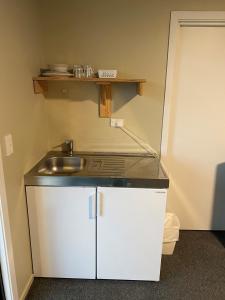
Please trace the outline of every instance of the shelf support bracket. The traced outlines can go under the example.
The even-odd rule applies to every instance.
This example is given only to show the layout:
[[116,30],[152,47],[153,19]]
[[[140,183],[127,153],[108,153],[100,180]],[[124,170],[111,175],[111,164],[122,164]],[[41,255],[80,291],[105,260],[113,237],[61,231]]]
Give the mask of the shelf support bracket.
[[112,87],[110,82],[97,82],[96,84],[100,85],[100,91],[99,110],[99,116],[103,118],[110,118],[112,113]]
[[45,93],[48,89],[48,82],[46,81],[37,80],[33,80],[34,93],[37,94],[44,94],[44,91]]
[[137,94],[141,96],[143,95],[143,83],[142,82],[138,82],[137,85]]

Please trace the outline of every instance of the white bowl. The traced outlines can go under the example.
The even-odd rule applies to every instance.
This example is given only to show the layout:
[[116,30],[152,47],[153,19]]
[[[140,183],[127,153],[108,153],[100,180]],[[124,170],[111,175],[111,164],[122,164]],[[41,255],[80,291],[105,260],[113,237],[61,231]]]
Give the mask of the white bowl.
[[67,72],[69,68],[69,65],[65,64],[50,64],[52,65],[48,65],[48,67],[51,71],[60,72]]

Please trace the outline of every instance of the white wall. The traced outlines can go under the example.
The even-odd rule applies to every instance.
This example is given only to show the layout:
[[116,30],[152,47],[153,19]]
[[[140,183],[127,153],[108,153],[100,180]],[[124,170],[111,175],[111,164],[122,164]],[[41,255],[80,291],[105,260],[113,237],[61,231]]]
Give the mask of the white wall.
[[225,190],[224,186],[225,180],[225,141],[223,137],[225,130],[225,96],[224,89],[225,67],[225,27],[181,27],[175,65],[175,71],[173,81],[173,92],[170,101],[169,131],[167,153],[165,163],[171,177],[171,183],[168,198],[168,210],[173,211],[179,216],[183,229],[225,229]]
[[[170,14],[171,10],[225,10],[225,2],[220,0],[191,0],[187,1],[173,0],[137,0],[115,0],[111,1],[99,0],[92,1],[88,0],[39,0],[41,12],[41,22],[43,29],[44,47],[46,63],[93,64],[95,68],[117,68],[122,75],[146,78],[147,82],[144,86],[144,96],[136,96],[135,86],[123,85],[113,87],[113,117],[124,118],[127,126],[135,133],[159,151],[160,147],[164,94]],[[108,119],[98,119],[98,106],[99,92],[97,87],[93,84],[89,83],[76,84],[72,83],[58,85],[58,83],[51,85],[47,101],[47,106],[49,125],[50,146],[56,145],[66,137],[70,137],[76,140],[78,149],[83,150],[136,151],[138,149],[135,143],[119,130],[109,127]],[[62,88],[67,88],[68,93],[62,94]]]
[[[41,43],[36,1],[30,0],[0,0],[0,65],[1,70],[0,75],[0,141],[3,152],[3,157],[9,214],[17,281],[19,296],[21,294],[32,273],[26,205],[24,190],[23,176],[46,151],[47,147],[46,124],[43,96],[34,95],[32,84],[32,76],[37,74],[39,67],[42,63],[41,52]],[[8,158],[4,154],[4,135],[12,133],[14,146],[14,154]]]

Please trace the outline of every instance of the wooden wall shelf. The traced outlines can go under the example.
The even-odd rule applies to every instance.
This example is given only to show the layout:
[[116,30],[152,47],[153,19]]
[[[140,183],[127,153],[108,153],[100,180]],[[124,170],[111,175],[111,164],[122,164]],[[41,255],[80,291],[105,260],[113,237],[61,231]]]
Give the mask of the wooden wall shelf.
[[147,82],[146,81],[145,79],[125,79],[119,78],[113,79],[91,78],[86,78],[64,77],[59,76],[55,77],[44,77],[38,76],[40,77],[34,77],[33,80],[34,91],[37,95],[38,94],[42,93],[43,94],[47,91],[48,87],[48,82],[51,81],[60,81],[83,82],[93,82],[99,85],[100,85],[100,92],[99,111],[100,117],[108,118],[111,117],[112,109],[111,111],[112,101],[112,90],[111,88],[112,84],[125,83],[131,83],[136,84],[136,90],[138,95],[143,95],[143,83]]

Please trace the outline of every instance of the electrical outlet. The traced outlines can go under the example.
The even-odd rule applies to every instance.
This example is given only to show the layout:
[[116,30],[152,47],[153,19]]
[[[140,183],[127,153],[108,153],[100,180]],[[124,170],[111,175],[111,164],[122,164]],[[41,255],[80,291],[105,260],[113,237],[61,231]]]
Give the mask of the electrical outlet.
[[12,136],[13,135],[9,134],[4,137],[5,143],[5,155],[7,156],[11,156],[9,155],[13,154],[13,145]]
[[120,128],[118,127],[123,127],[124,125],[124,119],[119,119],[111,118],[111,122],[110,123],[111,127]]

